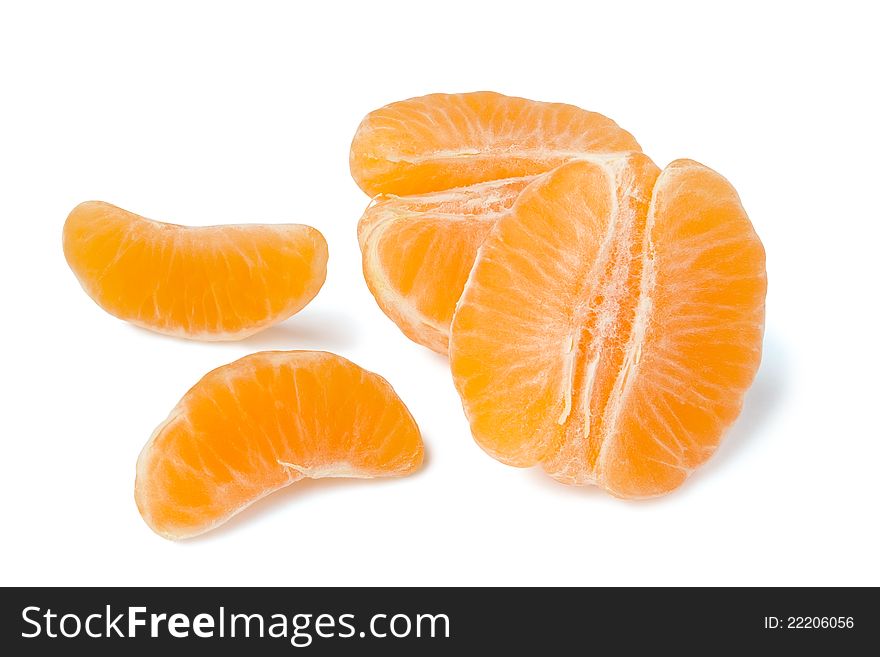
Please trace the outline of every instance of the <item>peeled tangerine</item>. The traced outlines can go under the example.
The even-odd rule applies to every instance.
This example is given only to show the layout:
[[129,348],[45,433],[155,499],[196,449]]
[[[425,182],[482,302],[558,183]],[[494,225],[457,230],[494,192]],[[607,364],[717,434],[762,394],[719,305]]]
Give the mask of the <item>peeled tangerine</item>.
[[103,202],[92,201],[80,204],[70,214],[63,228],[63,247],[67,261],[86,293],[109,314],[160,333],[201,340],[233,340],[242,338],[288,318],[303,308],[318,292],[326,279],[327,243],[319,231],[307,225],[288,224],[270,225],[250,224],[198,227],[189,227],[150,220]]
[[620,157],[593,158],[566,164],[527,186],[508,213],[497,221],[482,246],[452,322],[450,349],[451,369],[476,441],[495,459],[519,467],[539,465],[552,477],[570,485],[596,484],[623,498],[651,497],[673,490],[714,452],[725,430],[739,414],[744,396],[759,366],[763,332],[766,277],[764,250],[732,186],[721,175],[694,161],[678,159],[661,172],[646,156],[636,153]]
[[537,175],[585,154],[641,151],[635,139],[608,117],[567,104],[540,102],[488,92],[456,94],[435,94],[394,103],[370,113],[360,124],[351,146],[350,165],[355,182],[373,198],[358,227],[365,280],[381,308],[409,338],[442,354],[447,352],[450,321],[479,247],[495,220],[507,213],[521,190]]
[[217,526],[262,497],[304,478],[341,477],[370,478],[408,475],[419,468],[423,459],[423,445],[417,424],[387,381],[339,356],[324,352],[298,351],[255,353],[206,374],[184,397],[148,441],[138,458],[135,491],[136,503],[145,521],[155,532],[169,539],[183,539],[199,535]]

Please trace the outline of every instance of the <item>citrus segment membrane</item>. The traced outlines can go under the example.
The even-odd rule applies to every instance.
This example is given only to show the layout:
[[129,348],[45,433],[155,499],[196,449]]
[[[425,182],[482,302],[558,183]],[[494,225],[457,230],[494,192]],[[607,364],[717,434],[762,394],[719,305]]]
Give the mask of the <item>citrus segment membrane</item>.
[[725,428],[734,420],[760,360],[766,278],[763,249],[731,185],[718,174],[692,161],[675,161],[662,174],[645,155],[635,153],[622,156],[585,158],[562,166],[525,189],[508,214],[498,220],[481,248],[452,322],[450,357],[453,376],[476,440],[491,456],[517,467],[540,465],[553,477],[568,484],[597,484],[623,497],[646,497],[670,491],[714,451]]
[[609,118],[571,105],[536,101],[489,92],[433,94],[389,104],[368,114],[358,128],[351,145],[350,168],[355,181],[371,197],[381,193],[407,195],[467,186],[481,182],[539,174],[585,153],[603,153],[641,150],[634,138]]
[[461,188],[410,196],[379,195],[369,205],[358,225],[358,236],[362,252],[364,277],[379,306],[411,340],[444,354],[447,350],[450,325],[456,304],[461,294],[479,248],[497,218],[507,213],[519,194],[534,177],[526,177],[487,182]]
[[318,292],[326,278],[327,244],[320,232],[310,226],[294,224],[265,225],[255,224],[189,227],[149,220],[106,203],[94,201],[80,204],[70,214],[63,228],[64,256],[85,291],[104,310],[121,319],[163,334],[202,340],[231,340],[243,338],[290,317],[304,307]]
[[361,188],[375,199],[360,221],[359,232],[365,279],[380,307],[410,339],[441,353],[447,353],[451,317],[478,249],[493,221],[508,211],[518,192],[537,176],[561,164],[592,153],[621,153],[641,150],[634,138],[607,117],[571,105],[541,102],[489,92],[434,94],[393,103],[369,113],[360,125],[351,145],[350,164],[352,175]]
[[339,356],[325,352],[298,351],[255,353],[210,372],[190,389],[145,445],[138,460],[135,496],[139,510],[150,528],[166,538],[179,539],[194,536],[214,528],[265,495],[304,478],[343,477],[371,478],[409,475],[421,465],[424,451],[418,427],[403,402],[385,380]]

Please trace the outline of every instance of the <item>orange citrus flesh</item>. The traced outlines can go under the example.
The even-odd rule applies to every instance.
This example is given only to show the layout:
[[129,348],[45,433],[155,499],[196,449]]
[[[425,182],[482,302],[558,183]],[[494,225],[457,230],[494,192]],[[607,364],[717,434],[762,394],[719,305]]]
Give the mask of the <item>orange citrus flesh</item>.
[[482,246],[453,319],[449,352],[453,376],[476,441],[496,459],[522,468],[539,464],[553,477],[567,484],[596,484],[623,498],[651,497],[671,491],[714,452],[726,428],[734,421],[760,362],[766,280],[764,250],[732,186],[719,174],[691,160],[677,160],[661,173],[647,157],[638,153],[619,157],[594,158],[566,164],[526,187],[508,214],[498,220]]
[[145,445],[138,460],[135,493],[136,503],[146,523],[157,533],[169,539],[181,539],[199,535],[219,525],[263,496],[305,478],[340,477],[366,478],[404,476],[418,469],[424,457],[419,429],[403,402],[384,379],[332,353],[307,351],[258,352],[211,371],[190,389]]
[[302,309],[318,292],[326,277],[327,244],[320,232],[309,226],[293,224],[269,225],[250,224],[200,227],[187,227],[150,220],[103,202],[92,201],[80,204],[69,214],[62,233],[65,258],[87,294],[108,313],[145,328],[178,337],[206,340],[231,340],[243,338],[285,319]]
[[393,103],[368,114],[359,127],[352,144],[350,162],[353,177],[365,192],[376,197],[358,225],[365,280],[381,308],[411,340],[446,354],[452,315],[477,251],[493,222],[508,210],[526,182],[560,164],[589,154],[640,151],[639,145],[631,135],[605,116],[565,104],[540,102],[488,92],[458,94],[434,94]]
[[389,195],[378,195],[366,210],[358,225],[358,235],[363,257],[364,277],[379,306],[410,339],[443,354],[447,352],[449,329],[456,303],[459,299],[479,248],[497,218],[507,213],[521,191],[534,177],[526,177],[487,182],[461,188],[404,197]]
[[640,147],[632,136],[607,117],[566,104],[541,102],[489,92],[434,94],[393,103],[368,114],[358,128],[351,145],[350,168],[356,183],[371,197],[381,193],[400,195],[419,194],[495,180],[533,175],[544,172],[583,153],[639,151]]

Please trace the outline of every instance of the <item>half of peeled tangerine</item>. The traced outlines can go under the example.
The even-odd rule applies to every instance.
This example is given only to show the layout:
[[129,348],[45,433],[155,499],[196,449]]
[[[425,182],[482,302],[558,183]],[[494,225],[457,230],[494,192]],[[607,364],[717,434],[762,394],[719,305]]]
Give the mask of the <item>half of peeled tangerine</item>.
[[209,372],[185,394],[166,420],[155,431],[138,458],[135,491],[136,503],[144,520],[157,533],[168,539],[186,539],[213,529],[264,496],[305,478],[346,477],[360,478],[401,477],[418,470],[423,460],[424,450],[420,432],[411,414],[386,380],[335,354],[311,351],[258,352]]
[[249,224],[191,227],[150,220],[104,202],[92,201],[79,204],[69,215],[63,228],[63,249],[67,261],[86,293],[103,309],[116,317],[157,332],[184,338],[213,341],[242,339],[292,316],[311,301],[325,282],[328,253],[326,241],[318,229],[298,224]]
[[692,160],[676,160],[661,172],[645,155],[635,153],[620,157],[584,159],[564,165],[528,185],[505,215],[498,219],[480,249],[453,318],[449,354],[454,380],[477,443],[497,460],[519,467],[539,465],[553,478],[571,485],[595,484],[622,498],[659,496],[676,488],[715,451],[724,433],[738,415],[761,359],[766,281],[765,252],[731,184],[716,172]]

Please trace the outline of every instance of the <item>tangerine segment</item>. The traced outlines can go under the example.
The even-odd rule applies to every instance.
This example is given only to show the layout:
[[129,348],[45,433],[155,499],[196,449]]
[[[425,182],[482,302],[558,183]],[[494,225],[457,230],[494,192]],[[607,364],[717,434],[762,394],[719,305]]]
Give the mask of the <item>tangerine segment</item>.
[[258,352],[211,371],[190,389],[145,445],[138,459],[135,498],[142,517],[155,532],[169,539],[189,538],[214,528],[265,495],[304,478],[341,477],[367,478],[409,475],[422,464],[423,446],[417,424],[387,381],[332,353],[307,351]]
[[116,317],[164,334],[203,340],[229,340],[243,338],[295,314],[316,295],[326,278],[327,244],[320,232],[309,226],[293,224],[187,227],[150,220],[104,202],[93,201],[80,204],[70,214],[63,228],[63,246],[66,260],[88,295],[102,308]]
[[369,288],[383,312],[412,340],[443,354],[447,352],[450,323],[478,250],[497,218],[507,213],[520,193],[533,178],[527,177],[481,183],[467,187],[404,197],[381,195],[374,199],[359,222],[358,233],[363,259],[363,273]]
[[350,168],[355,181],[370,196],[382,193],[401,195],[418,194],[494,180],[539,174],[582,154],[633,151],[641,150],[635,139],[608,117],[567,104],[541,102],[489,92],[434,94],[393,103],[368,114],[358,128],[351,145]]
[[670,492],[715,451],[724,430],[734,421],[760,361],[766,286],[764,251],[732,187],[721,175],[693,161],[677,160],[661,173],[642,153],[566,164],[528,187],[485,240],[457,309],[451,330],[450,357],[454,379],[477,442],[496,459],[518,466],[541,465],[553,477],[567,484],[596,484],[621,497],[648,497]]

